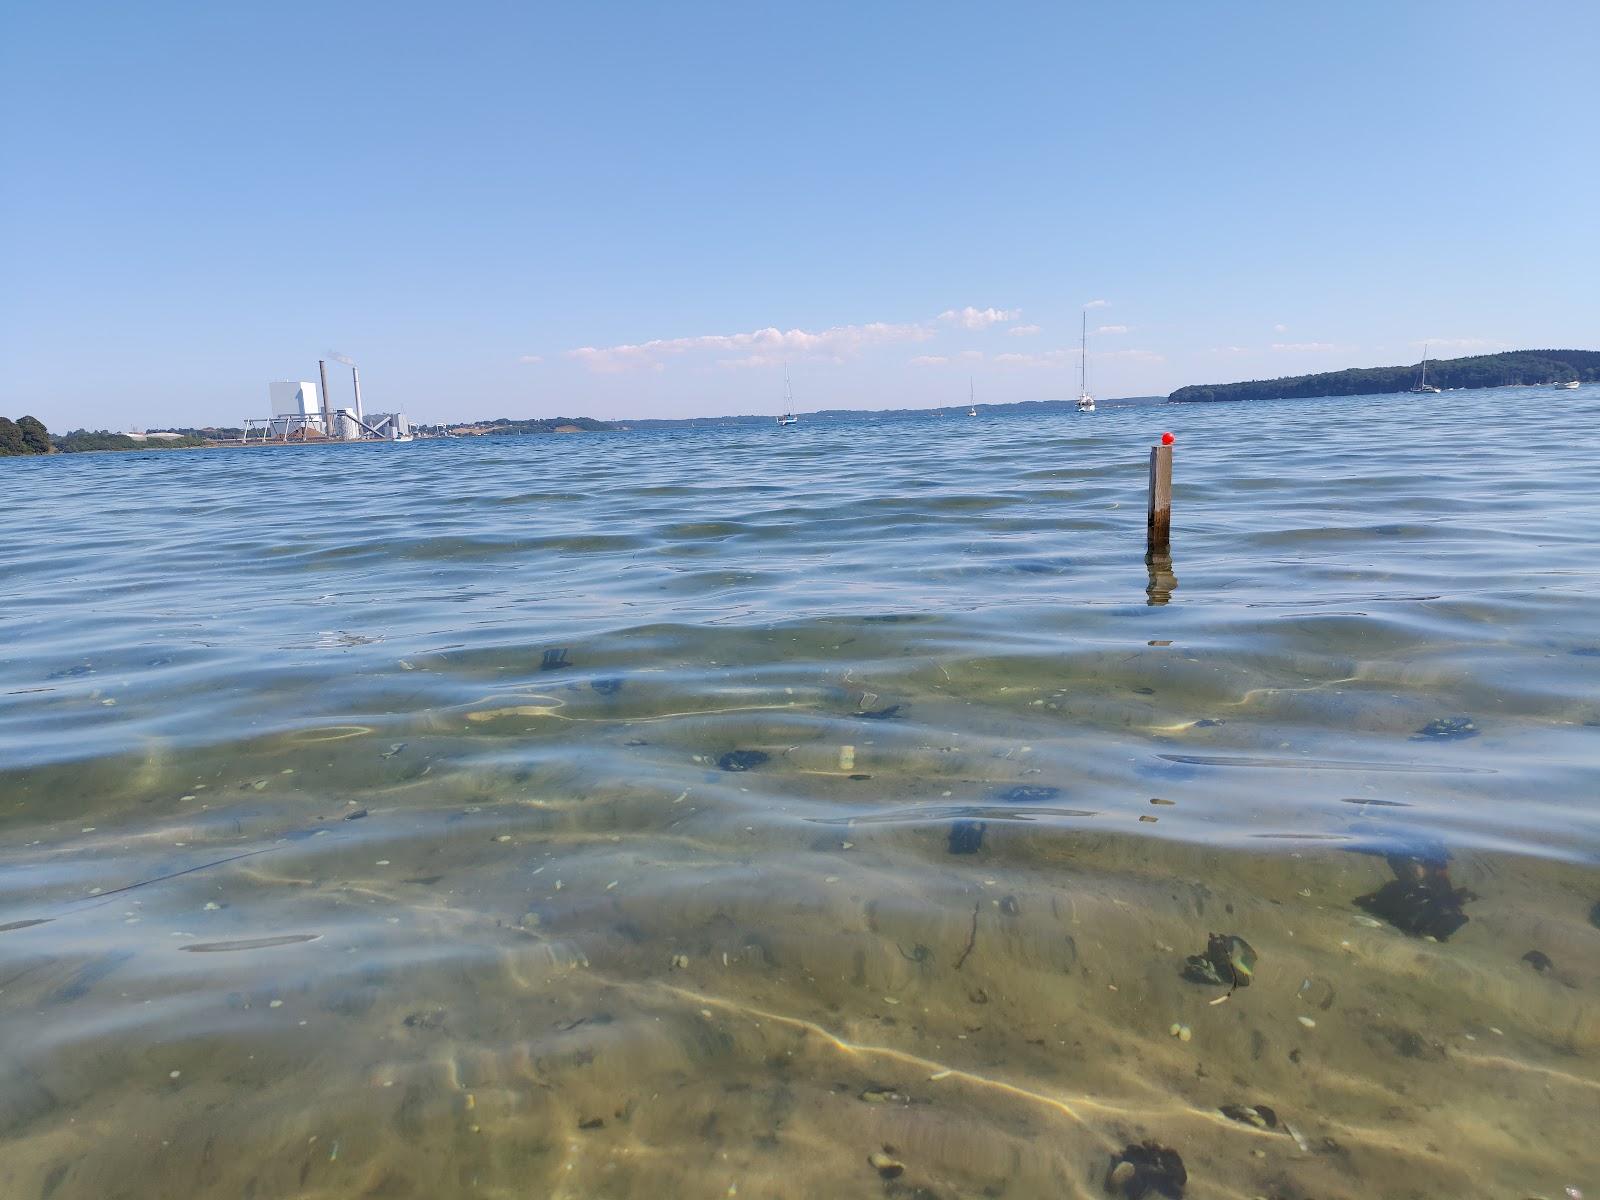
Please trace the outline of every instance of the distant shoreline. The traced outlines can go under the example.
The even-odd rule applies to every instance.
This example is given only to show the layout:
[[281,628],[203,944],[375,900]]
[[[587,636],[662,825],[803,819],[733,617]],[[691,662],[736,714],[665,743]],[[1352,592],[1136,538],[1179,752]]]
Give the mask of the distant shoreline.
[[[1442,360],[1426,360],[1426,382],[1439,391],[1474,390],[1516,386],[1527,387],[1552,386],[1573,379],[1581,383],[1600,381],[1600,351],[1576,350],[1523,350]],[[1422,362],[1383,367],[1351,368],[1340,371],[1224,384],[1190,385],[1177,389],[1166,398],[1169,403],[1216,403],[1255,400],[1314,398],[1412,393],[1423,380]]]

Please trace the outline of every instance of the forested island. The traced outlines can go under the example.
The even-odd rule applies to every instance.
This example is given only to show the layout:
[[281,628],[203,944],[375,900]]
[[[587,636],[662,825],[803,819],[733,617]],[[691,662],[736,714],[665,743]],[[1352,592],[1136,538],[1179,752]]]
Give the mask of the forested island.
[[[1587,382],[1600,380],[1600,351],[1578,350],[1524,350],[1443,360],[1430,360],[1427,365],[1427,383],[1442,389],[1475,389],[1508,386],[1545,386],[1576,379]],[[1212,385],[1188,385],[1169,394],[1170,403],[1198,403],[1399,393],[1410,391],[1419,382],[1419,363],[1385,367],[1361,368],[1274,379]]]

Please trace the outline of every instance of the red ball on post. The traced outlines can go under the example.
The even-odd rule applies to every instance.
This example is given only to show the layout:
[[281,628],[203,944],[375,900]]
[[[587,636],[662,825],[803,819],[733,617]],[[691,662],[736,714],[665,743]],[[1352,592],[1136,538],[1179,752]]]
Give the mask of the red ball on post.
[[1170,432],[1163,432],[1160,440],[1163,445],[1172,445],[1175,441],[1174,435]]

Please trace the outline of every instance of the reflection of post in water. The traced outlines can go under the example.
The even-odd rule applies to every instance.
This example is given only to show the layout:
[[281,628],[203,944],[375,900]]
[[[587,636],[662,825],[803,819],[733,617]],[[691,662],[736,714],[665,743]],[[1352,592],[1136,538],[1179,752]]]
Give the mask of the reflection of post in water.
[[1147,553],[1145,560],[1148,570],[1147,605],[1154,606],[1167,604],[1178,584],[1173,568],[1171,553]]
[[1177,587],[1170,550],[1170,516],[1172,489],[1173,433],[1164,432],[1158,445],[1152,447],[1150,456],[1149,495],[1147,518],[1147,551],[1145,559],[1149,574],[1146,602],[1150,605],[1164,605],[1170,600],[1172,591]]

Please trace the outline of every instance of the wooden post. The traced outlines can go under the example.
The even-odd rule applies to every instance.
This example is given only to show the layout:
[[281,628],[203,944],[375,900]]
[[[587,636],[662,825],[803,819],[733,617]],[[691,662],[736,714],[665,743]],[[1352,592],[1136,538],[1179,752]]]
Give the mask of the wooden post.
[[1149,498],[1147,520],[1147,555],[1166,554],[1170,552],[1170,526],[1172,487],[1172,468],[1173,454],[1171,444],[1159,444],[1150,449]]

